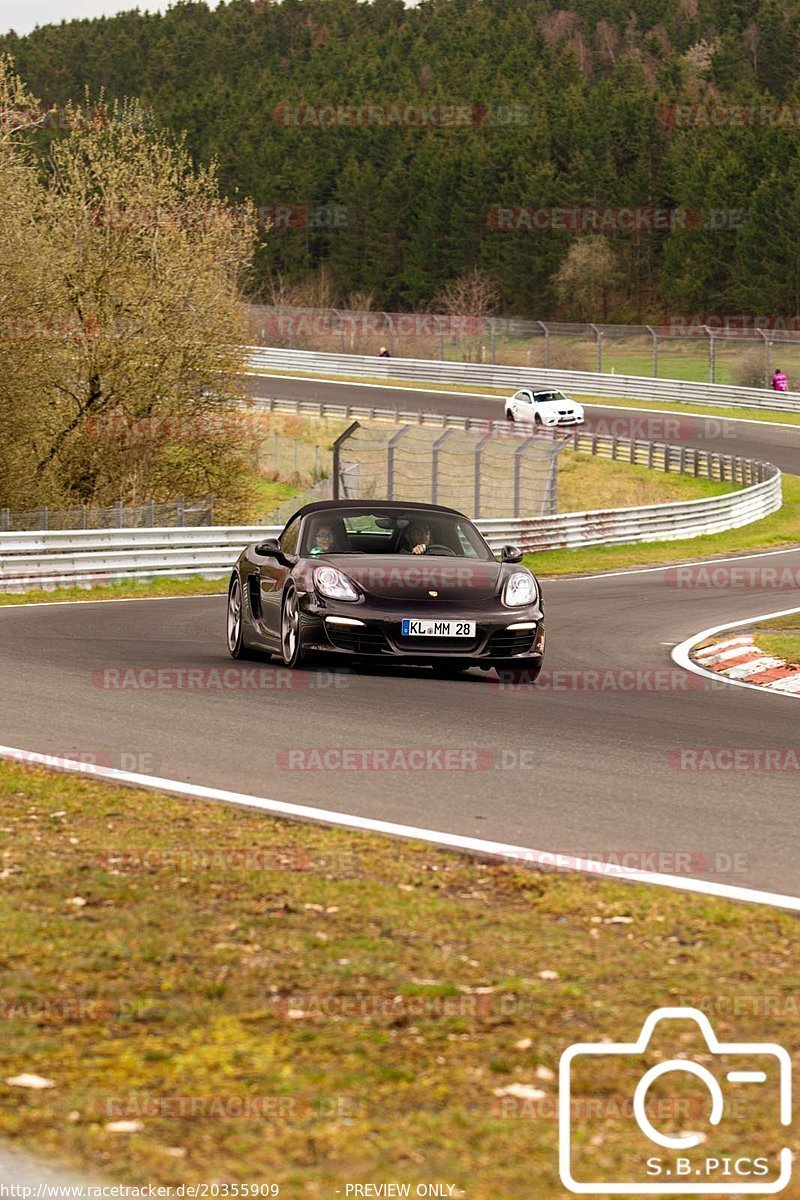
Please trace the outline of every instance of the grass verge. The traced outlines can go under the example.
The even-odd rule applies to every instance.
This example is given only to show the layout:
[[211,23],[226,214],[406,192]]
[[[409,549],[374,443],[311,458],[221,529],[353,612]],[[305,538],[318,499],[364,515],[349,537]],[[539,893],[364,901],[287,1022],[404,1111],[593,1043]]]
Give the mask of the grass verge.
[[543,577],[555,577],[616,570],[639,566],[658,565],[690,560],[748,553],[795,545],[800,541],[800,477],[783,474],[783,506],[778,512],[750,525],[721,533],[676,541],[641,543],[625,546],[601,546],[575,550],[547,551],[526,556],[525,563]]
[[[125,1183],[270,1182],[287,1198],[333,1196],[348,1183],[447,1183],[468,1200],[529,1197],[534,1173],[537,1199],[563,1196],[557,1172],[556,1082],[559,1055],[572,1041],[632,1040],[653,1007],[680,1002],[703,1006],[723,1040],[779,1040],[791,1051],[800,1049],[793,997],[797,918],[777,911],[620,883],[485,864],[419,844],[286,822],[219,805],[201,804],[0,762],[2,805],[3,1038],[0,1042],[0,1135],[45,1155]],[[601,1178],[626,1178],[631,1122],[605,1112],[585,1146]],[[765,1154],[782,1135],[765,1092],[745,1131]],[[582,1094],[601,1105],[622,1083],[595,1075]],[[22,1074],[36,1074],[54,1085],[37,1091],[7,1083]],[[736,1127],[716,1140],[715,1149],[741,1150]],[[787,998],[768,1009],[753,1007],[762,993]],[[683,1128],[681,1111],[661,1127]]]
[[578,512],[595,509],[646,505],[663,502],[688,500],[725,494],[737,489],[729,482],[714,481],[675,473],[665,473],[619,461],[615,462],[585,453],[569,451],[561,452],[558,461],[558,500],[559,512]]
[[753,631],[757,646],[766,653],[783,659],[790,663],[800,667],[800,610],[799,612],[770,620],[759,622]]
[[9,606],[48,602],[52,603],[77,600],[93,601],[199,595],[226,592],[229,576],[227,572],[223,578],[207,578],[196,576],[183,579],[156,579],[149,581],[125,581],[87,587],[75,586],[31,590],[23,593],[0,593],[0,606]]

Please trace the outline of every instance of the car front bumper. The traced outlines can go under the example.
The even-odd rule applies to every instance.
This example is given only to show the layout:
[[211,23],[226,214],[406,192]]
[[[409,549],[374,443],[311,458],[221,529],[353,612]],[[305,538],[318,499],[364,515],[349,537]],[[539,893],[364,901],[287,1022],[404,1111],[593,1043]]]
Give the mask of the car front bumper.
[[[540,607],[527,606],[518,610],[505,609],[501,612],[472,611],[459,607],[457,611],[449,604],[435,607],[412,604],[403,607],[402,614],[394,605],[391,611],[381,611],[373,606],[336,604],[321,606],[314,597],[306,596],[301,604],[303,639],[307,648],[312,651],[362,658],[393,660],[419,665],[448,661],[472,662],[486,667],[532,659],[540,659],[544,650],[545,633],[544,616]],[[474,638],[407,637],[402,635],[401,624],[404,617],[429,619],[435,617],[474,621],[477,629]]]

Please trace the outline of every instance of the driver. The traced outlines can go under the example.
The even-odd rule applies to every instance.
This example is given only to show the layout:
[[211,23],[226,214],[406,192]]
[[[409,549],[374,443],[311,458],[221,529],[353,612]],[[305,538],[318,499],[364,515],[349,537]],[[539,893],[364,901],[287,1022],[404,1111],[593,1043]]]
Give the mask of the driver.
[[409,524],[405,534],[406,543],[401,552],[415,554],[425,554],[431,542],[431,527],[427,522],[416,519]]

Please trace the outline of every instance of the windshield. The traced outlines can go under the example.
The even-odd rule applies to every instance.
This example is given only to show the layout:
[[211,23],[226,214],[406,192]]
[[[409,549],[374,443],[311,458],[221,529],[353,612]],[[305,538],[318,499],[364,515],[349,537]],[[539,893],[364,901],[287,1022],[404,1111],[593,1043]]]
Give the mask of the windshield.
[[453,514],[421,509],[408,510],[370,506],[363,509],[328,509],[312,515],[306,520],[300,550],[300,555],[316,557],[326,554],[409,554],[492,560],[493,555],[474,526],[467,518]]
[[534,393],[534,402],[540,403],[542,402],[569,403],[568,398],[561,392],[556,391],[554,392],[540,392]]

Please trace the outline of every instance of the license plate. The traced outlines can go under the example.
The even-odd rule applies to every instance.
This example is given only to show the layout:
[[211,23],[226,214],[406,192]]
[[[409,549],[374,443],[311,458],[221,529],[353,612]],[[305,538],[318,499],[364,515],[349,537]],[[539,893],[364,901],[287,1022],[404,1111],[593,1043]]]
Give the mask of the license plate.
[[460,620],[412,619],[402,619],[402,636],[412,637],[474,638],[476,631],[476,622]]

